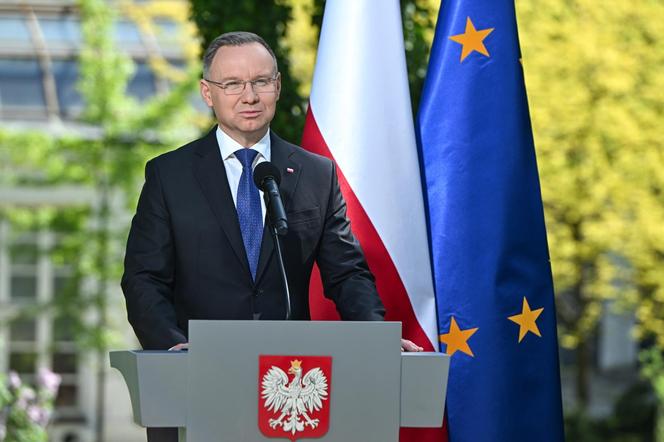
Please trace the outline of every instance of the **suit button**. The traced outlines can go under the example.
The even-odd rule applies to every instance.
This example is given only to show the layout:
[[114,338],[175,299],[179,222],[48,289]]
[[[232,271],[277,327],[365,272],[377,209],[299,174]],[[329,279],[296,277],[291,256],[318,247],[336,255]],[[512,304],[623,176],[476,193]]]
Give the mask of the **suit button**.
[[264,290],[262,289],[254,289],[253,294],[255,297],[259,296],[259,295],[264,293]]

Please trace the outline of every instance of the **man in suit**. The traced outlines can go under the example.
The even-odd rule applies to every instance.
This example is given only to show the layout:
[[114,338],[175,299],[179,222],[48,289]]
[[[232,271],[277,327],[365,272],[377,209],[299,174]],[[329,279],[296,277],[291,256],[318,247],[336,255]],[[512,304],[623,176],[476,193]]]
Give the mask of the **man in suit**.
[[[271,161],[282,172],[280,190],[288,218],[288,232],[281,240],[291,296],[292,319],[309,320],[308,288],[313,262],[319,265],[326,296],[334,301],[343,320],[382,320],[385,312],[360,247],[351,231],[333,162],[283,140],[269,129],[282,86],[274,53],[261,37],[251,33],[237,32],[222,35],[213,41],[204,56],[204,74],[200,84],[201,97],[214,111],[218,124],[204,137],[149,161],[146,167],[146,178],[128,239],[122,287],[125,295],[129,320],[144,349],[181,349],[187,346],[187,328],[189,319],[228,319],[267,320],[284,319],[286,312],[284,292],[272,238],[265,227],[266,210],[261,193],[253,184],[252,170],[261,161]],[[148,430],[148,440],[176,440],[175,432]],[[402,348],[416,351],[421,349],[408,341],[402,341]]]

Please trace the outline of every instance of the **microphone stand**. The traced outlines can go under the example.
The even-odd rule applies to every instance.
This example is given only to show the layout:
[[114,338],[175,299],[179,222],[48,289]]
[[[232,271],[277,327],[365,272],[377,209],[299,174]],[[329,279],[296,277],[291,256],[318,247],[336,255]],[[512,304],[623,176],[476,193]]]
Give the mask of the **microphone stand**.
[[264,193],[267,212],[267,216],[269,224],[269,229],[272,237],[279,266],[279,270],[284,288],[284,292],[286,301],[286,315],[285,320],[291,320],[291,302],[288,281],[286,273],[279,239],[279,235],[276,228],[272,222],[269,209],[269,199],[267,196],[267,192]]

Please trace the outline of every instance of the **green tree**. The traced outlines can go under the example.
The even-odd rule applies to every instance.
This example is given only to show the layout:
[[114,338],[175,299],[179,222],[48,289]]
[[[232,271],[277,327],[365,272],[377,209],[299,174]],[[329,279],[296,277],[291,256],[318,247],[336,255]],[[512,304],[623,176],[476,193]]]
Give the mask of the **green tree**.
[[664,280],[660,271],[664,256],[664,201],[662,197],[664,161],[660,125],[664,110],[662,65],[664,54],[658,42],[664,37],[664,4],[656,0],[639,0],[629,3],[614,1],[609,4],[595,0],[575,0],[562,2],[555,0],[517,2],[522,53],[539,165],[557,299],[561,344],[577,351],[577,398],[582,409],[587,405],[590,359],[588,341],[593,335],[605,300],[617,300],[619,305],[636,307],[641,335],[656,334],[660,347],[664,342]]
[[[97,440],[101,440],[107,351],[115,329],[127,327],[124,318],[114,325],[109,313],[109,295],[111,287],[117,287],[120,276],[124,243],[129,225],[117,221],[125,210],[133,211],[142,177],[143,166],[148,158],[173,148],[198,135],[201,128],[209,126],[209,119],[198,114],[188,102],[196,87],[200,66],[196,52],[188,51],[185,68],[170,67],[157,53],[150,55],[150,65],[172,83],[170,90],[141,103],[127,94],[127,85],[134,66],[129,56],[118,49],[113,42],[112,26],[118,11],[102,0],[78,0],[84,44],[79,59],[80,78],[78,87],[86,104],[80,121],[88,126],[84,134],[70,133],[55,136],[45,133],[2,130],[0,134],[0,157],[4,163],[2,180],[5,185],[51,186],[67,184],[92,189],[96,202],[91,206],[61,208],[47,205],[36,208],[0,207],[0,215],[10,219],[13,223],[30,229],[47,228],[58,231],[67,230],[66,242],[53,251],[53,259],[73,264],[75,268],[75,283],[50,306],[37,306],[30,309],[32,314],[44,308],[53,308],[55,315],[65,317],[76,334],[81,348],[96,351],[99,370],[97,377]],[[167,13],[161,0],[134,5],[127,1],[117,3],[127,16],[142,18],[141,27],[150,26],[147,21],[151,7],[161,18]],[[188,11],[178,13],[177,4],[171,4],[168,10],[176,13],[170,18],[181,21],[188,16]],[[79,283],[85,280],[94,281],[94,285],[79,290]],[[93,311],[92,320],[83,315],[86,311]],[[124,205],[113,204],[116,200],[124,201]]]
[[401,3],[405,49],[412,106],[414,115],[417,113],[427,67],[437,12],[437,7],[432,5],[432,1],[418,0],[402,0]]

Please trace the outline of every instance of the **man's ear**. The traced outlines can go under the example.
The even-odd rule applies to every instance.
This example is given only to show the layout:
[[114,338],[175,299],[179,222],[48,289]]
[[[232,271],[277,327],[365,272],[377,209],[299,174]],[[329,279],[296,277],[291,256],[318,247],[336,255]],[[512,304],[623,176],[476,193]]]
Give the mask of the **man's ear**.
[[206,104],[209,106],[207,107],[213,107],[213,103],[211,97],[211,91],[210,86],[205,80],[201,79],[199,83],[201,96]]

